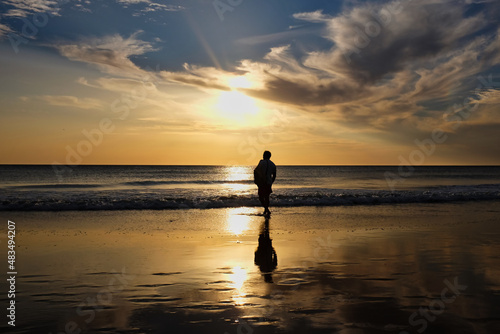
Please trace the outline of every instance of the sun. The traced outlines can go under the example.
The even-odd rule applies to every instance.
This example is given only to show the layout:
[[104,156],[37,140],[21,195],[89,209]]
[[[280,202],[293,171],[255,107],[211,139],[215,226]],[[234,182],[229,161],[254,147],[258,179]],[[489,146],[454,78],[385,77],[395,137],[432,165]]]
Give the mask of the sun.
[[218,102],[217,107],[223,117],[235,121],[244,122],[249,116],[254,115],[258,112],[258,107],[257,107],[254,99],[240,92],[236,91],[227,91],[220,94]]
[[229,86],[233,88],[249,88],[253,85],[252,84],[246,77],[242,76],[235,76],[237,77],[233,77],[228,80]]
[[216,107],[220,114],[220,116],[235,123],[244,124],[248,123],[258,114],[259,110],[254,99],[237,90],[239,88],[248,88],[252,85],[246,78],[242,76],[234,77],[228,80],[228,84],[233,89],[230,91],[225,91],[220,93]]

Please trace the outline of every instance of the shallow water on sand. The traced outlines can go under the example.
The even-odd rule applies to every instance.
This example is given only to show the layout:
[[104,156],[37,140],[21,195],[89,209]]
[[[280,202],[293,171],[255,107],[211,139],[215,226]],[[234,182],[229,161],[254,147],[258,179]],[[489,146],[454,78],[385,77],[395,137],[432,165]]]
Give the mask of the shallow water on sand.
[[[497,333],[500,327],[500,227],[498,201],[477,203],[392,205],[360,207],[298,208],[279,208],[270,219],[258,215],[255,208],[201,210],[102,212],[10,213],[9,219],[17,222],[18,264],[16,332],[50,332],[147,333],[333,333]],[[2,322],[0,329],[13,331]]]

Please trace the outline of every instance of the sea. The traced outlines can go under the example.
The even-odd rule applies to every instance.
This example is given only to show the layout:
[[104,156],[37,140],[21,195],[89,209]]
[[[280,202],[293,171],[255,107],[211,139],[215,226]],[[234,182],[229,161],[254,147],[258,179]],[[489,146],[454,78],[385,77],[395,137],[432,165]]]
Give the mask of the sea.
[[[32,165],[0,165],[0,211],[56,211],[79,210],[156,210],[255,207],[260,205],[257,196],[257,188],[253,181],[253,166],[191,166],[88,165],[70,166]],[[271,207],[372,205],[402,203],[425,203],[500,200],[500,166],[282,166],[278,166],[276,179],[271,197]]]

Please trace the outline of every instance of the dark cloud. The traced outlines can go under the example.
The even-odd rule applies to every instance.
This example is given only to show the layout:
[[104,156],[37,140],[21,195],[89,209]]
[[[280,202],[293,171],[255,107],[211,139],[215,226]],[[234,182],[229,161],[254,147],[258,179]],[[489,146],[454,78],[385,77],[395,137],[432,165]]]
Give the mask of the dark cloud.
[[296,81],[292,79],[285,79],[277,77],[271,77],[266,82],[264,89],[248,89],[242,90],[247,94],[253,97],[285,103],[297,105],[310,105],[314,106],[329,105],[353,100],[363,94],[363,89],[360,87],[352,87],[344,86],[339,82],[333,82],[326,84],[311,85],[306,82]]
[[[488,27],[497,23],[492,17],[484,14],[485,9],[474,14],[466,13],[469,5],[446,1],[406,2],[395,11],[393,2],[375,5],[371,4],[354,7],[335,17],[318,12],[296,14],[296,18],[326,25],[325,36],[335,44],[331,49],[310,52],[301,59],[292,56],[291,46],[272,49],[265,62],[246,64],[242,69],[252,73],[258,73],[262,83],[259,88],[246,89],[245,93],[254,97],[299,106],[322,106],[340,115],[345,123],[355,127],[371,126],[387,130],[397,126],[404,128],[413,122],[413,126],[427,122],[428,115],[441,114],[434,107],[450,104],[460,96],[469,94],[477,83],[475,76],[495,65],[500,58],[500,47],[498,33],[492,34]],[[500,7],[497,3],[488,3],[483,6]],[[404,126],[396,124],[399,119]]]
[[428,61],[432,61],[441,54],[465,46],[488,22],[480,12],[474,16],[464,17],[467,7],[456,4],[434,1],[430,4],[426,1],[404,3],[395,10],[394,3],[379,5],[367,5],[355,8],[327,21],[327,32],[325,36],[334,42],[335,46],[331,50],[315,53],[307,61],[316,68],[326,67],[332,72],[340,73],[351,78],[352,80],[373,83],[388,75],[408,67],[418,67],[424,65]]

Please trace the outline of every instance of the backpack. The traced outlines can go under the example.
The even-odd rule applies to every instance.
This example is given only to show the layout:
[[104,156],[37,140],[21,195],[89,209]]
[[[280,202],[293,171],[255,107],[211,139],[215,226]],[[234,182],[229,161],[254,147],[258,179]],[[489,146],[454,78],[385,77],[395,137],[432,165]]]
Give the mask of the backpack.
[[267,184],[267,165],[269,164],[266,164],[266,173],[264,174],[262,170],[263,169],[258,167],[260,167],[260,163],[254,170],[254,182],[258,187],[263,186]]

